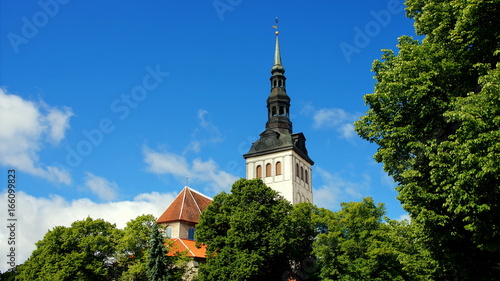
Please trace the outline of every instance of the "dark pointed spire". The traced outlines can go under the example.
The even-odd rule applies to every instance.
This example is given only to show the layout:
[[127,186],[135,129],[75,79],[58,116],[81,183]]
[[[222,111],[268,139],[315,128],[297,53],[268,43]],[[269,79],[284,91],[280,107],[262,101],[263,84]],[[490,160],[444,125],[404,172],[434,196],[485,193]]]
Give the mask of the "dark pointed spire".
[[[266,129],[260,135],[260,139],[254,142],[249,152],[243,155],[245,159],[256,156],[282,151],[292,150],[299,154],[303,159],[312,165],[314,162],[309,158],[307,150],[305,146],[305,136],[301,133],[292,134],[292,123],[290,120],[290,98],[286,92],[286,84],[285,69],[282,65],[281,55],[279,41],[279,33],[276,29],[276,41],[274,57],[274,65],[272,66],[270,79],[271,83],[271,87],[270,94],[267,99],[268,119],[266,123]],[[277,24],[274,28],[278,29]],[[276,18],[276,24],[278,23]]]
[[271,70],[272,75],[270,79],[271,83],[271,92],[267,100],[268,116],[268,120],[266,124],[266,129],[273,129],[283,133],[292,134],[292,124],[289,118],[290,99],[286,92],[286,78],[284,75],[285,69],[282,65],[280,48],[279,43],[279,32],[276,30],[276,41],[274,59],[274,64]]

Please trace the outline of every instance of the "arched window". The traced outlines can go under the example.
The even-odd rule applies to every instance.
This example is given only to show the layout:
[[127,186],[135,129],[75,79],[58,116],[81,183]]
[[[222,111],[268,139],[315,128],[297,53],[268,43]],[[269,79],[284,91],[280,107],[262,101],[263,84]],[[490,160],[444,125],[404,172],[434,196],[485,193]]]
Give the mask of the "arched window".
[[300,179],[299,167],[298,163],[296,163],[296,177],[299,177]]
[[188,239],[191,240],[195,240],[195,231],[194,227],[190,227],[188,230]]
[[276,175],[280,175],[282,174],[281,169],[281,162],[277,162],[276,165]]
[[309,171],[305,170],[305,182],[308,183],[308,172]]
[[256,178],[262,178],[262,168],[259,164],[256,169]]
[[300,169],[300,177],[303,181],[304,179],[304,170],[302,166]]
[[172,228],[169,226],[167,226],[165,230],[165,235],[167,238],[171,238],[172,236]]
[[268,177],[272,175],[271,170],[272,170],[271,168],[271,164],[269,163],[267,164],[266,165],[266,177]]
[[277,115],[277,111],[275,106],[272,107],[272,113],[271,111],[272,116],[276,116]]
[[280,106],[279,109],[279,115],[281,116],[285,115],[284,108],[284,106]]

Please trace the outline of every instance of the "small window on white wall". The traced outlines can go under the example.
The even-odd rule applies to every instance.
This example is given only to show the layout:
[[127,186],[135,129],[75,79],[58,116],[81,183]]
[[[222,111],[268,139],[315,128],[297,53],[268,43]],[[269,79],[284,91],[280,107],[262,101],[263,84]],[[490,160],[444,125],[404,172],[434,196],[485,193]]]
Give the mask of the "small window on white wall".
[[190,227],[188,230],[188,239],[191,240],[195,240],[195,229],[194,227]]
[[272,176],[272,172],[271,169],[272,171],[271,166],[271,164],[267,163],[269,164],[266,164],[266,177]]
[[280,175],[282,174],[281,167],[281,162],[277,162],[276,165],[276,175]]
[[171,238],[172,236],[172,228],[169,226],[167,226],[165,230],[165,235],[167,238]]

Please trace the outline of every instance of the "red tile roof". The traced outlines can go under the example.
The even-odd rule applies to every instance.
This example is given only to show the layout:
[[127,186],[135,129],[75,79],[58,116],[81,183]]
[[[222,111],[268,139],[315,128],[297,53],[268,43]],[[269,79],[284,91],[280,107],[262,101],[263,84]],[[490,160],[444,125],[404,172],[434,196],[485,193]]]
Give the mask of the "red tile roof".
[[186,186],[177,196],[170,205],[157,220],[157,223],[162,223],[176,221],[185,221],[194,223],[198,223],[201,212],[212,202],[211,198],[200,193]]
[[205,258],[206,256],[206,246],[202,244],[200,248],[196,247],[196,241],[192,240],[176,238],[172,239],[169,240],[174,242],[173,243],[171,247],[169,252],[166,254],[169,256],[173,256],[177,253],[179,252],[183,252],[187,251],[186,255],[190,257]]

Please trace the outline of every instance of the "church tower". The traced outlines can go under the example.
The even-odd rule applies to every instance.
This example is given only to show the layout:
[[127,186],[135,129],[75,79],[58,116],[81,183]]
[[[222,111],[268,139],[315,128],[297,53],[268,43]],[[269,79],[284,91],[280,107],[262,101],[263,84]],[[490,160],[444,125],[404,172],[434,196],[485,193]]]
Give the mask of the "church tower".
[[280,51],[278,31],[276,31],[276,42],[274,58],[274,64],[271,70],[271,90],[267,102],[267,114],[268,118],[265,131],[260,134],[260,139],[253,143],[250,151],[242,156],[246,159],[246,173],[247,179],[262,178],[265,184],[278,192],[293,204],[301,202],[313,202],[312,189],[312,166],[314,162],[309,158],[305,143],[306,139],[302,133],[293,133],[290,118],[290,98],[286,92],[286,84],[285,69],[282,65]]

